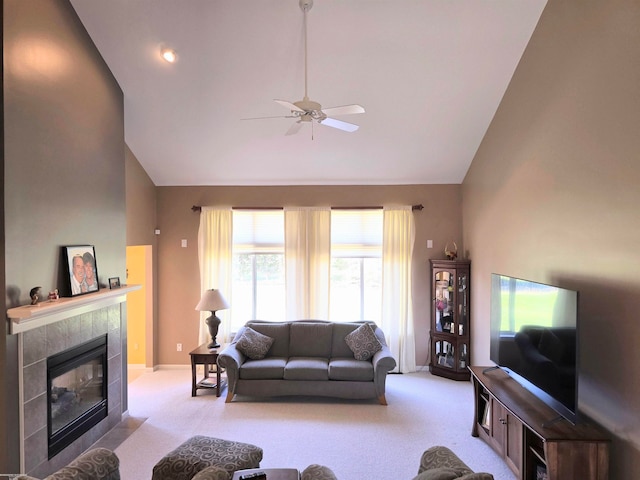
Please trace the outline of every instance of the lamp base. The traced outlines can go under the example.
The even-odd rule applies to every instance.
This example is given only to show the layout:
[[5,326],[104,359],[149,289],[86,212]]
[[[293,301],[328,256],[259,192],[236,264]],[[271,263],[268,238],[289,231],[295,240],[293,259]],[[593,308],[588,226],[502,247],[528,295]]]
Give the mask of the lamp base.
[[211,342],[206,346],[211,349],[220,347],[220,344],[216,340],[216,338],[221,320],[215,315],[215,311],[211,311],[212,315],[205,320],[205,322],[209,328],[209,332],[212,338]]

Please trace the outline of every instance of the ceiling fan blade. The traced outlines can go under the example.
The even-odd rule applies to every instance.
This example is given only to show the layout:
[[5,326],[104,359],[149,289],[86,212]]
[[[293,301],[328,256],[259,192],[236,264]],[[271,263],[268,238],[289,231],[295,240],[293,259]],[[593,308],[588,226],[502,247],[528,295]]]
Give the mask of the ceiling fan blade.
[[293,135],[297,133],[301,128],[302,126],[302,122],[300,121],[296,121],[298,122],[294,122],[285,134],[285,136]]
[[326,118],[320,122],[323,125],[328,126],[342,130],[348,132],[353,132],[359,129],[359,126],[351,123],[346,122],[331,118]]
[[304,112],[305,111],[292,103],[288,101],[275,99],[274,101],[279,104],[292,111]]
[[351,104],[353,105],[348,105],[333,107],[322,109],[322,110],[327,116],[334,115],[339,115],[354,114],[365,113],[365,109],[361,106],[356,104]]
[[283,118],[297,118],[296,116],[290,115],[286,115],[284,116],[280,115],[278,116],[274,116],[256,117],[242,118],[239,120],[257,120],[264,119]]

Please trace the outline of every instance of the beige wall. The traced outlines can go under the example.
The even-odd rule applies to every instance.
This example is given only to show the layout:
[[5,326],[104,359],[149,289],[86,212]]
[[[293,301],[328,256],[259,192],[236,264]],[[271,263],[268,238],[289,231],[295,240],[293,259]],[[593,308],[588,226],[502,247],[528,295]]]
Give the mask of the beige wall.
[[[59,286],[61,269],[58,264],[61,245],[95,244],[98,271],[101,283],[111,276],[125,276],[125,192],[123,95],[121,91],[68,2],[44,0],[3,0],[4,208],[5,243],[3,253],[6,264],[2,272],[10,305],[27,303],[30,288],[39,285],[45,293]],[[16,336],[7,336],[3,329],[0,340],[6,350],[0,358],[3,384],[0,390],[0,432],[0,472],[17,472],[19,438],[17,406],[18,397]]]
[[156,286],[158,285],[158,257],[157,253],[158,237],[154,234],[157,224],[157,212],[156,187],[129,147],[125,145],[126,187],[127,237],[127,246],[150,246],[151,250],[152,285],[146,285],[142,288],[152,292],[151,307],[145,311],[152,311],[151,326],[145,321],[145,338],[144,342],[145,358],[145,366],[151,367],[157,364],[157,336],[155,332],[158,320],[158,295]]
[[[158,187],[158,223],[162,233],[159,239],[159,319],[157,333],[160,364],[185,364],[189,362],[188,352],[198,345],[198,313],[194,309],[200,297],[200,286],[197,247],[199,214],[191,211],[192,205],[221,205],[244,207],[321,206],[378,206],[386,204],[424,204],[424,210],[415,213],[416,227],[416,239],[414,251],[414,282],[413,289],[416,338],[416,364],[428,365],[429,308],[430,304],[428,258],[444,258],[443,250],[448,241],[456,241],[462,252],[461,209],[460,185],[410,185],[406,186],[320,186],[276,187]],[[433,239],[433,249],[426,249],[426,239]],[[183,343],[184,352],[176,352],[176,343]],[[181,239],[187,239],[187,248],[181,248]]]
[[610,1],[550,0],[463,184],[463,225],[465,245],[474,261],[473,288],[474,364],[489,364],[489,277],[492,271],[580,290],[580,407],[614,433],[616,440],[612,449],[612,479],[631,478],[640,471],[640,355],[638,347],[640,299],[640,217],[640,162],[640,3],[635,0]]
[[156,225],[156,187],[129,147],[125,145],[126,191],[126,207],[127,217],[126,240],[128,246],[139,245],[155,245],[156,239],[154,232]]

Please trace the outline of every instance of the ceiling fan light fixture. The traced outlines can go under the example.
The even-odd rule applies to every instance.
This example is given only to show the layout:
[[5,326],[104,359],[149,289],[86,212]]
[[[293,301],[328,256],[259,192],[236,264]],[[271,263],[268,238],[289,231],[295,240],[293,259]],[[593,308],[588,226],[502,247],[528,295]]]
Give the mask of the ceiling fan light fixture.
[[164,60],[169,63],[174,63],[177,59],[177,54],[175,50],[168,48],[162,48],[161,51],[161,55]]

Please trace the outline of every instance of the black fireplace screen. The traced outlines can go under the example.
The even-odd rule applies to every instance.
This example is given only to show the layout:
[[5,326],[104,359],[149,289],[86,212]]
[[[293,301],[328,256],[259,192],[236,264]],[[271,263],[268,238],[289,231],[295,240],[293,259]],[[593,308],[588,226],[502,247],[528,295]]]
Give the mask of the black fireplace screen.
[[48,396],[48,423],[49,443],[48,456],[51,458],[98,423],[107,416],[107,334],[85,343],[50,357],[47,360]]

